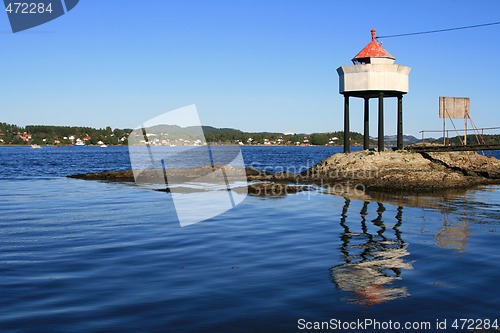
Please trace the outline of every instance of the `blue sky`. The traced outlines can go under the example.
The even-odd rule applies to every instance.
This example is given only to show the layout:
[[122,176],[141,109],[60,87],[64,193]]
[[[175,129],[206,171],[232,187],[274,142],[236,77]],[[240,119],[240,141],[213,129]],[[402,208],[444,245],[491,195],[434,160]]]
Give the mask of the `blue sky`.
[[[351,64],[351,58],[370,41],[370,30],[374,28],[382,35],[431,30],[500,21],[500,0],[482,1],[335,1],[331,0],[207,1],[180,0],[114,1],[82,0],[71,12],[51,22],[24,32],[12,34],[5,11],[0,12],[1,73],[0,86],[0,121],[21,125],[36,124],[132,128],[162,113],[190,104],[196,104],[203,124],[219,127],[232,127],[247,131],[322,132],[342,130],[343,101],[338,92],[337,67]],[[422,129],[439,129],[443,126],[438,116],[438,96],[471,97],[471,114],[477,126],[500,126],[498,94],[499,84],[500,24],[489,27],[409,37],[382,39],[384,47],[397,58],[396,63],[411,66],[410,91],[404,98],[404,132],[415,135]],[[386,99],[386,134],[396,133],[396,99]],[[351,130],[362,132],[362,99],[351,101]],[[371,119],[376,119],[376,101],[372,100]],[[372,121],[371,133],[376,134],[376,122]]]

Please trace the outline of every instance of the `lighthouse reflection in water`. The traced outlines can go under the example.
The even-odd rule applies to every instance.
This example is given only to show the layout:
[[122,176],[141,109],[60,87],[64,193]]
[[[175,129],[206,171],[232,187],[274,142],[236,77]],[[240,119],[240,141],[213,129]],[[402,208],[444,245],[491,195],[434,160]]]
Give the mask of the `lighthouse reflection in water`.
[[[396,217],[384,217],[388,220],[382,220],[385,209],[382,203],[376,203],[376,208],[377,217],[369,222],[366,218],[368,211],[375,203],[364,202],[360,213],[360,225],[348,225],[346,221],[350,203],[350,199],[346,199],[343,207],[340,222],[344,230],[341,236],[341,250],[344,263],[330,269],[332,282],[341,290],[350,292],[346,299],[347,302],[369,306],[404,297],[409,296],[407,288],[399,283],[405,270],[413,270],[412,263],[406,258],[410,255],[407,249],[407,245],[402,238],[402,234],[399,229],[402,223],[403,207],[398,207]],[[375,232],[371,231],[375,227]]]

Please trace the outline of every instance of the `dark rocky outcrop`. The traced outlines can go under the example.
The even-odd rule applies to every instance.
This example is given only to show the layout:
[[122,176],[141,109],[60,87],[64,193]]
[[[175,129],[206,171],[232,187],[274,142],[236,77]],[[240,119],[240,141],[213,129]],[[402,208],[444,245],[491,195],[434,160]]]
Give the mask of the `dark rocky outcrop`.
[[[329,193],[342,193],[355,192],[359,193],[374,192],[407,193],[421,193],[438,192],[451,189],[465,189],[479,185],[500,184],[500,161],[492,157],[487,157],[473,152],[460,152],[418,153],[406,151],[387,151],[379,153],[368,151],[363,151],[349,154],[335,154],[300,174],[286,173],[278,173],[274,174],[249,168],[244,169],[249,183],[248,193],[252,195],[269,196],[277,196],[309,190],[309,183],[323,188]],[[74,175],[69,177],[81,179],[126,182],[134,182],[133,172],[128,170]],[[214,169],[210,166],[197,168],[169,170],[169,176],[173,175],[178,180],[189,181],[209,174]],[[147,171],[141,173],[141,181],[154,183],[158,176],[159,171]],[[230,168],[225,167],[227,178],[230,182],[233,178],[232,171],[239,171],[234,174],[241,174],[242,169]]]
[[380,153],[364,151],[350,154],[335,154],[306,171],[304,177],[312,181],[320,181],[328,185],[337,184],[346,184],[371,191],[419,193],[440,191],[448,189],[469,188],[476,185],[493,184],[500,184],[500,161],[494,158],[468,152],[434,153],[415,153],[404,151],[387,151]]
[[120,170],[118,171],[107,171],[96,173],[92,173],[78,174],[67,176],[70,178],[80,179],[87,180],[98,180],[116,182],[135,182],[134,176],[132,170]]

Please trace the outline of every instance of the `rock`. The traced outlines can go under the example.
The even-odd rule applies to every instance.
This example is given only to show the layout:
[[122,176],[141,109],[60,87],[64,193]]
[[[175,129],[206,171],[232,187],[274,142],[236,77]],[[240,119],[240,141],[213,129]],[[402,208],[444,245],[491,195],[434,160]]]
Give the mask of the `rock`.
[[337,154],[330,157],[308,170],[304,176],[314,181],[321,180],[329,184],[340,183],[348,181],[353,182],[369,191],[409,192],[413,193],[432,192],[455,188],[467,188],[475,185],[500,183],[498,176],[500,168],[500,161],[482,156],[476,153],[464,152],[430,153],[416,153],[405,151],[386,151],[382,153],[377,153],[365,151],[348,154]]
[[[241,175],[246,173],[247,180],[253,183],[247,187],[250,195],[277,196],[293,193],[309,189],[305,184],[315,184],[325,188],[327,193],[348,193],[383,192],[414,193],[439,192],[451,189],[466,189],[477,185],[500,184],[500,160],[469,152],[455,152],[423,153],[404,151],[386,151],[379,153],[368,151],[362,151],[348,154],[335,154],[314,166],[299,174],[287,173],[271,173],[248,168],[242,169],[224,166],[225,174],[228,181],[241,180]],[[78,179],[129,182],[135,182],[132,170],[122,170],[69,176]],[[175,177],[177,181],[193,181],[202,176],[208,180],[214,168],[221,168],[221,166],[205,166],[196,168],[168,170],[169,175]],[[162,184],[166,180],[161,170],[146,170],[139,175],[141,183]]]
[[259,183],[255,184],[248,185],[248,194],[256,196],[284,196],[288,194],[292,194],[307,190],[309,189],[309,186],[303,185],[292,185],[281,183]]
[[70,178],[80,179],[87,180],[101,180],[105,181],[128,182],[135,182],[134,176],[132,170],[120,170],[118,171],[107,171],[96,173],[77,174],[68,176]]

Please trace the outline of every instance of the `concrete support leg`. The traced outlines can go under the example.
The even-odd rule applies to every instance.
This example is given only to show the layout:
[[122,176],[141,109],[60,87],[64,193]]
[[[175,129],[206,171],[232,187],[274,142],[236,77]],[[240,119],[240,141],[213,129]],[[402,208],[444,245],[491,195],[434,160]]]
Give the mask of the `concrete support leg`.
[[349,97],[348,95],[344,95],[344,133],[343,137],[344,145],[344,153],[350,153],[350,135],[349,130],[350,132],[349,126],[350,128],[349,121]]
[[402,151],[403,147],[403,113],[402,108],[403,110],[402,103],[402,95],[398,95],[397,97],[398,101],[397,110],[397,149]]
[[364,130],[363,145],[363,149],[365,150],[369,149],[369,98],[364,98]]
[[384,94],[383,92],[380,92],[378,96],[378,113],[379,111],[378,118],[378,151],[380,152],[384,151],[384,106],[383,102]]

